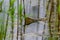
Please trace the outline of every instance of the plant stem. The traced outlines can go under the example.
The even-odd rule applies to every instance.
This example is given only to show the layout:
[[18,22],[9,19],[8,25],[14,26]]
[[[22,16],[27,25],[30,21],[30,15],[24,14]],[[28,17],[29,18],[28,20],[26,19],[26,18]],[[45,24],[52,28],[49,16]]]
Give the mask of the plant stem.
[[13,36],[14,32],[13,34],[14,26],[14,10],[15,12],[14,7],[14,1],[12,4],[12,0],[10,0],[10,8],[9,6],[11,13],[10,11],[11,16],[10,14],[11,18],[11,22],[12,22],[11,26],[12,32],[11,30],[12,36],[12,40],[13,40],[14,34]]
[[6,35],[8,26],[9,14],[7,16],[6,26],[5,31],[4,40],[6,40]]

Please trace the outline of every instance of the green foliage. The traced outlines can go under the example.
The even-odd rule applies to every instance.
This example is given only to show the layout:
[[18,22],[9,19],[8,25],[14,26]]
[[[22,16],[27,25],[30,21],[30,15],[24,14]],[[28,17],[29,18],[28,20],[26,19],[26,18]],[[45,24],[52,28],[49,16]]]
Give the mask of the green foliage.
[[4,36],[4,24],[2,24],[3,20],[4,19],[0,19],[0,40],[3,40]]
[[28,16],[34,16],[31,14],[29,15],[25,14],[24,16],[22,12],[24,8],[22,4],[19,4],[19,6],[18,11],[21,18],[24,17],[22,18],[26,18]]
[[22,22],[22,18],[23,14],[22,13],[23,7],[21,3],[19,6],[18,12],[19,10],[20,21],[20,25]]
[[13,6],[15,1],[16,0],[10,0],[10,6]]
[[8,12],[10,16],[11,17],[15,17],[14,14],[15,9],[14,4],[15,0],[10,0],[10,6]]
[[[0,40],[3,40],[4,36],[4,29],[1,29],[0,34]],[[1,25],[1,27],[2,27],[2,26]]]
[[58,11],[60,14],[60,4],[58,7]]
[[11,27],[12,33],[11,34],[12,40],[13,40],[13,35],[14,23],[14,17],[15,9],[14,4],[15,0],[10,0],[10,4],[8,12],[11,19]]
[[[23,15],[22,12],[24,8],[22,4],[19,4],[19,8],[18,9],[20,17],[23,18],[21,17],[26,18],[27,16],[27,14]],[[30,16],[30,15],[29,14],[29,16]]]
[[13,16],[14,14],[15,8],[10,8],[9,11],[8,11],[10,16],[13,17],[15,16]]
[[[12,24],[13,26],[14,17],[15,9],[14,4],[15,0],[10,0],[10,3],[9,8],[7,12],[10,17],[11,17],[11,21],[12,23],[11,28],[13,28]],[[5,30],[4,39],[5,40],[6,36],[7,28],[7,26],[6,26]],[[7,25],[8,25],[8,18],[6,24]]]
[[19,4],[18,12],[20,19],[19,17],[20,21],[21,26],[22,24],[22,19],[23,15],[22,12],[23,8],[22,4]]
[[3,35],[1,31],[0,33],[0,40],[4,39],[3,38]]
[[4,0],[3,0],[1,1],[0,2],[0,6],[3,4]]
[[5,0],[1,0],[3,1],[0,1],[0,12],[2,12],[2,5],[4,1]]
[[19,10],[18,10],[20,15],[22,16],[22,12],[23,8],[22,4],[19,5]]
[[60,11],[60,4],[59,6],[59,13]]

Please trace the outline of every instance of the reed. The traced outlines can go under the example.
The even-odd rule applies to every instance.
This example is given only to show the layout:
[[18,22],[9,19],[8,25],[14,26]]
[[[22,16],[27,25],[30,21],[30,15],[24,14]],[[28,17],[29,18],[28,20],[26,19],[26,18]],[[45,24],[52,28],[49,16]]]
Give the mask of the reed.
[[[21,35],[20,39],[23,40],[22,34],[23,36],[22,30],[23,32],[22,27],[23,29],[22,22],[23,21],[22,14],[22,9],[23,11],[22,6],[23,8],[22,4],[23,3],[19,4],[19,13],[18,11],[19,15],[19,17],[20,27],[21,25],[20,30],[20,37]],[[22,1],[21,0],[21,2],[22,2]]]
[[11,30],[12,35],[12,39],[10,40],[13,40],[13,36],[14,32],[13,34],[14,26],[14,15],[15,9],[14,4],[15,0],[10,0],[9,12],[9,15],[11,19],[12,25],[11,23],[11,27],[12,31]]
[[[24,0],[22,4],[22,0],[20,0],[20,4],[19,5],[19,0],[17,2],[17,8],[18,6],[17,10],[18,12],[17,17],[18,15],[17,20],[17,40],[18,40],[18,33],[20,32],[20,37],[21,35],[20,39],[23,40],[25,39],[22,37],[23,33],[21,32],[24,30],[25,33],[25,28],[22,30],[23,26],[22,22],[24,21],[22,20],[26,18],[26,15],[24,15],[25,11],[24,4]],[[24,11],[23,9],[24,7]],[[20,24],[20,27],[19,26]],[[20,31],[19,30],[20,28]]]

